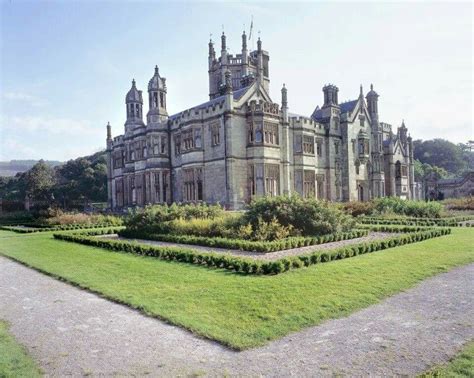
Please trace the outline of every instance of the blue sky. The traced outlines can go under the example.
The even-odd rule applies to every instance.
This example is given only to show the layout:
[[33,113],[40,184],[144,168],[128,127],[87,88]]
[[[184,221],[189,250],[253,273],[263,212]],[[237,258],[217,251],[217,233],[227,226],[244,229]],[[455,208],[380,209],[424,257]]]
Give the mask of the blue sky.
[[122,133],[125,116],[124,98],[133,77],[144,93],[156,63],[168,81],[168,112],[172,114],[206,101],[208,92],[207,47],[210,32],[217,42],[224,24],[230,54],[239,52],[243,25],[248,31],[252,14],[254,19],[254,33],[260,30],[264,49],[270,52],[271,97],[279,103],[281,85],[287,83],[290,112],[309,115],[322,100],[322,86],[328,82],[338,85],[340,101],[357,98],[360,83],[366,92],[372,82],[379,95],[381,120],[397,126],[404,120],[415,139],[445,138],[459,143],[474,139],[472,122],[473,110],[473,7],[471,3],[431,3],[427,2],[371,3],[314,2],[296,3],[274,2],[224,2],[216,3],[145,1],[33,1],[1,0],[0,88],[0,160],[36,158],[66,160],[97,151],[105,147],[105,124],[110,120],[114,136]]

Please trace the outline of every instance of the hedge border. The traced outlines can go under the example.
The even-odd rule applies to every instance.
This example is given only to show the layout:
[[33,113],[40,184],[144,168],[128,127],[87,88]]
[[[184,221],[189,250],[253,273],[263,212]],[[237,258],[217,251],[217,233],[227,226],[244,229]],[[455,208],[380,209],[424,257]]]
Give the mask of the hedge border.
[[119,235],[128,238],[143,239],[201,246],[213,247],[256,252],[273,252],[302,247],[322,244],[330,242],[338,241],[362,237],[368,235],[368,230],[355,230],[348,232],[329,234],[316,237],[291,237],[280,240],[270,241],[253,241],[241,239],[232,239],[217,237],[207,237],[191,235],[161,234],[152,234],[135,232],[125,229],[119,232]]
[[434,226],[445,227],[469,227],[474,226],[474,224],[458,224],[461,222],[469,221],[474,219],[474,217],[466,216],[465,217],[443,218],[389,218],[367,217],[358,217],[356,222],[363,224],[388,225],[395,225],[418,226],[426,226],[430,227]]
[[115,226],[109,223],[102,224],[80,224],[60,225],[52,227],[37,228],[33,227],[27,228],[19,228],[18,225],[14,226],[0,226],[0,230],[12,231],[18,233],[34,233],[39,232],[62,231],[70,231],[94,228],[119,227],[124,227],[122,226]]
[[434,229],[434,226],[415,226],[393,225],[384,225],[362,224],[358,224],[358,227],[368,230],[376,232],[397,233],[408,233],[413,232],[424,231]]
[[264,261],[247,258],[235,257],[220,253],[204,252],[177,247],[165,247],[153,246],[131,242],[108,240],[97,238],[79,233],[71,233],[53,234],[55,239],[102,248],[116,252],[122,252],[154,257],[164,260],[174,261],[204,266],[210,268],[220,268],[244,274],[266,275],[283,273],[287,271],[312,265],[351,257],[366,253],[373,252],[437,237],[451,233],[451,228],[439,228],[409,233],[383,240],[361,243],[339,248],[314,252],[280,259],[272,261]]

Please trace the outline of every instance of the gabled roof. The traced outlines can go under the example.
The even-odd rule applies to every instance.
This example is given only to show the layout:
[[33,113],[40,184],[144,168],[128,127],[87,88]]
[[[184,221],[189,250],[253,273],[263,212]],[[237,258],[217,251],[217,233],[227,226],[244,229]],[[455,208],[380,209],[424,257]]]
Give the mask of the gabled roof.
[[238,101],[249,89],[251,86],[252,85],[248,86],[243,88],[241,88],[233,92],[233,97],[234,101]]

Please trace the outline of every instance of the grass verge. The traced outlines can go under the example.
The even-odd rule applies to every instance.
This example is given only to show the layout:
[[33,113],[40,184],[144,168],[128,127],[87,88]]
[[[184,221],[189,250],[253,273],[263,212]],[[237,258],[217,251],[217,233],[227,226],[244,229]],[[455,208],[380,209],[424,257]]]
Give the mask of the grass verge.
[[222,269],[209,270],[199,266],[107,251],[102,249],[54,240],[49,233],[21,235],[6,231],[0,231],[0,253],[35,268],[111,299],[186,328],[200,335],[220,342],[237,349],[244,349],[261,345],[269,341],[306,327],[315,325],[325,320],[344,316],[375,303],[388,296],[410,287],[428,277],[474,261],[474,229],[455,229],[451,235],[325,264],[320,264],[274,276],[256,276],[236,274]]
[[424,373],[419,376],[420,378],[443,377],[474,377],[474,341],[466,344],[460,352],[451,360],[446,364],[440,365],[435,367]]
[[0,321],[0,377],[10,378],[11,377],[41,377],[41,372],[32,359],[27,353],[24,347],[17,343],[17,341],[12,337],[8,331],[8,325],[5,321]]

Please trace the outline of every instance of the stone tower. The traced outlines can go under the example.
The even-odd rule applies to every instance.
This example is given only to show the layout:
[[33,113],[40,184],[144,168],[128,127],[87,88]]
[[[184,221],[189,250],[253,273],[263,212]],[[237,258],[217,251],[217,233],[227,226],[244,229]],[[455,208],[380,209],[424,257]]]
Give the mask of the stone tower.
[[381,125],[379,124],[378,101],[379,94],[373,90],[373,84],[371,84],[370,89],[366,96],[367,106],[371,122],[372,143],[371,156],[371,187],[373,197],[380,197],[384,196],[385,184],[384,180],[383,147],[383,133]]
[[209,41],[208,67],[209,81],[209,97],[212,99],[224,95],[226,86],[225,81],[225,74],[227,70],[231,72],[232,86],[235,91],[248,86],[257,80],[268,94],[269,90],[269,54],[262,49],[262,42],[259,37],[257,44],[257,50],[249,52],[247,42],[247,35],[243,31],[242,38],[241,53],[234,56],[228,53],[227,39],[224,31],[221,36],[221,53],[219,58],[216,58],[216,54],[212,40]]
[[125,123],[125,133],[131,132],[136,126],[145,126],[143,119],[143,101],[142,92],[136,88],[136,83],[134,79],[132,81],[132,86],[126,96],[125,103],[126,101],[126,109],[127,119]]
[[160,76],[158,66],[155,66],[155,70],[154,75],[150,80],[148,84],[149,106],[149,110],[147,114],[147,124],[154,124],[168,120],[168,115],[166,107],[166,96],[167,92],[166,83],[166,79]]

